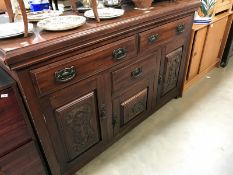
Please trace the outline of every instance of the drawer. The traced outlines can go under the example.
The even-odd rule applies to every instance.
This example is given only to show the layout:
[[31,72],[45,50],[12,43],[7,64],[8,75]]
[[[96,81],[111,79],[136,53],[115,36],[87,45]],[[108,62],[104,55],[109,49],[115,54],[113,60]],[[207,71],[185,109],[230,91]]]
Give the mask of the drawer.
[[120,111],[122,112],[121,117],[122,115],[121,125],[124,125],[137,116],[142,113],[147,109],[147,103],[148,89],[144,89],[135,95],[121,103],[120,106]]
[[113,119],[112,117],[113,123],[113,133],[115,137],[119,132],[124,132],[126,131],[133,126],[143,119],[146,115],[151,109],[152,100],[153,94],[153,79],[149,79],[151,80],[143,80],[134,84],[135,85],[128,88],[127,87],[127,91],[123,92],[113,99],[112,103],[113,107],[113,115],[112,113]]
[[87,77],[95,74],[114,65],[118,64],[125,60],[136,58],[137,54],[136,36],[132,36],[118,41],[79,55],[74,56],[69,58],[69,60],[63,60],[31,71],[31,74],[35,83],[37,86],[37,92],[40,96],[50,92],[54,90],[65,86],[70,83],[83,79]]
[[147,51],[152,49],[152,50],[158,46],[160,44],[170,40],[174,40],[176,36],[184,36],[188,33],[185,31],[189,30],[192,23],[192,16],[190,16],[185,18],[160,26],[141,33],[139,34],[140,42],[140,53],[142,53],[149,52]]
[[9,88],[0,92],[1,95],[5,94],[9,96],[5,98],[0,98],[0,157],[21,145],[30,140],[30,135],[23,117],[20,110],[13,88]]
[[5,156],[0,158],[0,174],[7,175],[46,175],[46,173],[43,166],[40,158],[35,146],[33,142],[31,142],[27,144],[10,153]]
[[113,91],[122,90],[123,90],[127,87],[130,86],[144,78],[153,74],[155,74],[156,66],[157,68],[157,63],[156,59],[160,59],[157,56],[157,54],[153,54],[155,55],[148,56],[146,60],[140,61],[136,63],[123,68],[112,72],[112,79]]

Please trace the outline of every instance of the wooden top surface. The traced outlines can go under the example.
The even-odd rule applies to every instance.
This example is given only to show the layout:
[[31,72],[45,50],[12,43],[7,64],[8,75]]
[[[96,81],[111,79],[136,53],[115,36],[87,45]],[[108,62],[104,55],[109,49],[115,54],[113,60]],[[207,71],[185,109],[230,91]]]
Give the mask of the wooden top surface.
[[154,4],[152,9],[148,11],[136,10],[132,8],[134,7],[125,6],[125,14],[121,17],[115,19],[107,20],[103,20],[99,23],[92,19],[88,19],[86,24],[76,29],[67,31],[59,32],[55,32],[43,31],[34,26],[34,33],[25,39],[23,36],[4,40],[0,40],[0,61],[4,64],[10,67],[16,64],[20,64],[24,61],[24,64],[33,57],[43,54],[42,53],[54,51],[73,44],[82,44],[87,41],[96,40],[101,37],[106,37],[112,34],[117,31],[125,30],[127,28],[135,28],[139,25],[151,20],[156,21],[161,21],[165,18],[168,18],[170,16],[180,16],[178,15],[189,13],[195,10],[200,4],[199,0],[179,0],[175,2],[162,2]]

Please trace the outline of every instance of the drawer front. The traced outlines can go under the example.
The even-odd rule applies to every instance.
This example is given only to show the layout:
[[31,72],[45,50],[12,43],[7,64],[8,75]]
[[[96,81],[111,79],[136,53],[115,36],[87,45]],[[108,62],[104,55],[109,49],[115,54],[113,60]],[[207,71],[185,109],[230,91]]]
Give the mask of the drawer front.
[[146,114],[150,111],[153,94],[153,89],[152,91],[153,83],[153,79],[149,79],[151,80],[142,80],[139,82],[135,83],[135,85],[130,87],[124,92],[115,97],[112,102],[113,106],[113,131],[114,136],[118,135],[118,133],[126,131],[130,128],[134,126],[140,121],[145,118]]
[[184,36],[188,33],[185,31],[189,30],[190,26],[192,22],[192,16],[190,16],[185,18],[160,26],[155,28],[141,33],[139,34],[140,40],[140,53],[144,53],[152,49],[152,50],[158,46],[160,44],[170,40],[174,40],[176,36]]
[[138,93],[120,104],[120,111],[122,112],[121,117],[122,115],[121,125],[124,125],[134,118],[138,115],[144,112],[147,108],[147,89],[144,89]]
[[26,124],[22,115],[13,89],[9,88],[0,92],[1,96],[5,96],[5,98],[0,98],[0,157],[5,154],[21,145],[26,142],[30,140],[30,136]]
[[126,38],[110,44],[104,46],[82,54],[71,57],[68,62],[63,60],[31,71],[32,76],[34,81],[37,86],[37,91],[39,95],[43,95],[52,91],[56,89],[61,88],[65,86],[70,83],[80,80],[97,73],[114,65],[118,64],[127,59],[136,58],[137,54],[136,36],[132,36],[127,38]]
[[125,88],[130,86],[146,77],[155,73],[156,67],[157,66],[156,59],[158,59],[157,54],[153,54],[155,55],[148,56],[146,60],[140,61],[132,65],[130,65],[128,66],[113,72],[112,75],[113,87],[113,91],[122,90],[126,89]]
[[0,174],[7,175],[46,175],[46,173],[43,166],[40,158],[35,146],[33,142],[31,142],[23,146],[1,158],[0,159]]

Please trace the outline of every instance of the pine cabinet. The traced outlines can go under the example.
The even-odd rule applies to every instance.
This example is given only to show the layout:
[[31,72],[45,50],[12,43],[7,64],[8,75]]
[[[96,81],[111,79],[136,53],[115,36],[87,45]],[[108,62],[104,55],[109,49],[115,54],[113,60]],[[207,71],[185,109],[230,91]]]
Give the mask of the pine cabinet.
[[219,65],[223,55],[223,51],[225,47],[227,38],[229,32],[232,19],[232,14],[227,12],[226,13],[222,13],[217,16],[213,17],[213,21],[207,25],[193,25],[192,34],[192,39],[190,43],[189,54],[189,62],[187,67],[186,80],[184,89],[186,89],[205,75],[211,70]]
[[208,30],[206,38],[206,42],[205,46],[203,50],[204,50],[203,54],[200,68],[200,72],[201,72],[215,65],[220,61],[219,54],[220,49],[224,34],[228,18],[228,16],[227,16],[215,22],[208,27]]

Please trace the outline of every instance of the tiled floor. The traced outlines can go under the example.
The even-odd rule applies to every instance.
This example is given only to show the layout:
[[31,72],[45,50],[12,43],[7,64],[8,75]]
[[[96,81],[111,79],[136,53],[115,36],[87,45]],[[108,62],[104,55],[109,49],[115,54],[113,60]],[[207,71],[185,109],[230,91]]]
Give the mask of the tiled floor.
[[185,93],[183,98],[177,100],[173,100],[158,111],[112,146],[99,156],[92,161],[79,171],[76,175],[233,175],[233,57],[231,63],[224,69],[216,69],[200,81]]

